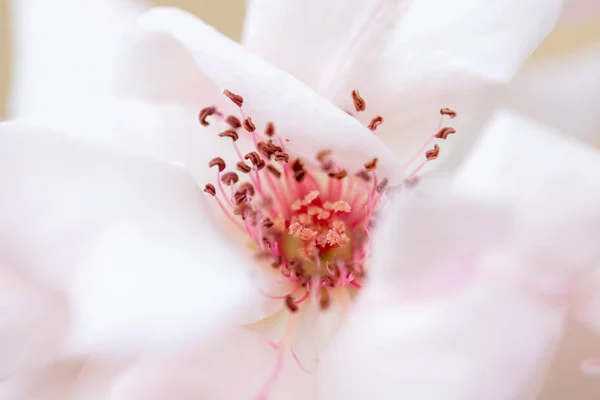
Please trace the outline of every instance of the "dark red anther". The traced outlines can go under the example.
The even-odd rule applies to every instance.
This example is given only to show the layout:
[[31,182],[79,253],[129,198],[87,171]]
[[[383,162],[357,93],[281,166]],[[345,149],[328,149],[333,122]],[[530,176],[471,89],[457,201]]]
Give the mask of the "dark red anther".
[[265,129],[265,135],[269,137],[272,137],[275,133],[275,127],[273,123],[272,122],[268,122]]
[[426,151],[426,159],[432,161],[430,160],[434,160],[438,157],[440,150],[439,146],[436,144],[435,144],[433,149]]
[[200,111],[199,116],[199,120],[202,126],[207,126],[210,124],[206,120],[207,117],[215,114],[216,113],[216,109],[214,106],[210,106],[205,108]]
[[371,131],[375,131],[384,121],[383,117],[379,115],[377,115],[371,120],[368,126],[368,127]]
[[330,156],[332,154],[332,150],[330,149],[326,149],[319,151],[316,156],[316,159],[320,162],[322,163],[326,161],[326,158]]
[[254,196],[255,194],[255,190],[252,184],[248,182],[247,182],[240,184],[239,189],[237,190],[245,192],[251,196]]
[[247,117],[243,122],[243,125],[245,129],[249,132],[253,132],[257,129],[252,121],[251,117]]
[[209,167],[211,168],[214,166],[218,166],[220,172],[222,172],[224,171],[226,167],[226,163],[225,162],[222,158],[218,157],[214,157],[209,163]]
[[286,164],[289,160],[289,155],[286,153],[282,151],[277,151],[274,153],[274,157],[275,161],[285,162]]
[[226,96],[239,107],[242,107],[244,100],[242,96],[235,94],[225,88],[224,92],[223,92],[225,96]]
[[234,142],[238,140],[239,139],[239,135],[238,134],[235,130],[231,129],[229,129],[218,134],[219,137],[227,137],[231,138]]
[[342,170],[334,173],[332,172],[327,175],[332,178],[340,180],[346,177],[347,176],[347,172],[346,170]]
[[434,136],[437,138],[438,138],[446,140],[449,135],[454,134],[456,133],[455,129],[451,127],[447,127],[440,129],[440,131]]
[[249,160],[253,165],[258,166],[259,162],[262,161],[260,155],[256,152],[252,151],[254,152],[247,153],[244,157],[245,160]]
[[443,108],[440,110],[440,114],[448,116],[453,119],[454,118],[456,118],[457,114],[454,110],[447,108]]
[[236,165],[238,171],[245,173],[249,173],[252,169],[252,168],[242,161],[239,161]]
[[267,216],[262,222],[262,224],[263,228],[267,229],[271,228],[274,224]]
[[378,160],[378,158],[373,158],[373,159],[364,164],[366,171],[370,171],[374,170],[377,166]]
[[226,122],[231,128],[236,129],[240,128],[242,125],[239,119],[236,117],[232,115],[231,115],[226,118]]
[[360,95],[357,90],[353,90],[352,92],[352,96],[354,104],[354,106],[357,112],[360,112],[365,110],[366,108],[366,104],[364,100]]
[[293,171],[299,171],[304,169],[304,162],[300,159],[298,158],[293,162],[292,167]]
[[281,172],[275,167],[271,164],[268,164],[267,166],[267,170],[275,176],[276,178],[280,178],[281,174]]
[[295,303],[291,295],[287,295],[285,299],[285,304],[288,309],[291,313],[294,313],[298,311],[298,307]]
[[205,192],[211,195],[211,196],[215,196],[216,195],[216,191],[215,186],[209,183],[205,185],[204,192]]
[[239,179],[238,175],[234,172],[228,172],[224,174],[223,174],[221,178],[221,180],[225,185],[230,186],[236,183],[240,180]]
[[306,173],[306,171],[304,170],[298,170],[300,171],[295,171],[294,175],[296,182],[300,183],[304,180]]

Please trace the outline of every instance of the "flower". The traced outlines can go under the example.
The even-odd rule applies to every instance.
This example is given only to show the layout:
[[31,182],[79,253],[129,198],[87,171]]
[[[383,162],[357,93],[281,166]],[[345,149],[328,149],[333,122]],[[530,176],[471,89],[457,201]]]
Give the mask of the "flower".
[[[378,114],[387,120],[376,132],[389,126],[388,112],[362,117],[362,99],[372,111],[391,109],[392,99],[410,104],[400,93],[365,96],[365,88],[346,99],[358,114],[353,118],[291,76],[270,65],[188,16],[174,10],[155,10],[143,17],[127,71],[123,92],[199,110],[198,102],[206,100],[197,129],[170,130],[169,142],[178,142],[166,151],[154,142],[131,157],[18,123],[3,124],[2,161],[9,172],[4,189],[3,239],[7,263],[34,278],[23,282],[45,293],[46,302],[33,303],[30,311],[55,303],[62,318],[50,321],[56,336],[46,354],[34,352],[34,365],[62,359],[57,371],[41,370],[41,377],[64,373],[66,390],[89,390],[92,383],[116,398],[160,396],[160,382],[202,397],[276,396],[307,398],[314,396],[314,376],[301,371],[314,366],[330,342],[351,299],[365,284],[364,302],[375,291],[362,275],[367,267],[376,277],[378,265],[391,264],[389,250],[370,266],[365,260],[372,247],[367,242],[372,214],[384,200],[382,183],[397,184],[400,178],[393,153],[365,125],[376,127]],[[253,189],[233,185],[240,175],[224,174],[205,189],[209,196],[218,193],[224,208],[243,205],[252,197],[252,209],[239,210],[243,226],[258,247],[291,264],[297,256],[306,264],[303,268],[257,265],[237,247],[233,235],[224,235],[211,207],[204,204],[198,185],[188,174],[190,170],[204,185],[208,161],[219,170],[223,164],[236,165],[243,172],[251,168]],[[475,67],[472,85],[508,80],[535,43],[522,48],[484,69],[485,58],[471,63],[461,46],[455,65],[430,65],[434,81],[420,81],[428,95],[458,81],[438,81],[436,73],[456,72],[467,88],[466,72]],[[449,250],[452,259],[488,245],[496,236],[485,237],[479,224],[456,235],[458,249],[438,248],[426,261],[435,262]],[[382,15],[402,15],[410,28],[408,16],[417,17],[412,26],[431,10],[459,17],[478,4],[466,2],[451,9],[431,9],[415,4],[399,10],[396,3],[381,3],[392,8]],[[252,139],[249,149],[232,162],[220,158],[222,144],[233,141],[242,134]],[[289,274],[278,288],[301,287],[300,298],[285,290],[281,299],[269,299],[273,274]],[[265,328],[280,341],[272,348],[263,340],[237,328],[251,322],[254,332]],[[432,227],[427,208],[415,208],[415,219],[403,229]],[[265,243],[259,230],[277,224],[277,217],[286,217],[288,224]],[[320,388],[338,397],[343,391],[339,384],[316,373]],[[440,209],[442,217],[458,218],[475,210],[457,201],[454,215]],[[504,381],[507,389],[537,365],[533,363]],[[15,326],[46,326],[32,312]],[[554,7],[550,3],[549,14],[539,13],[542,32],[550,28]],[[517,36],[503,34],[493,23],[484,29],[514,44]],[[194,374],[201,359],[211,359],[211,371],[203,367],[202,379]],[[450,131],[436,129],[421,140],[427,144],[438,135],[443,139]],[[438,148],[416,151],[424,161],[437,157]],[[402,202],[390,209],[402,216],[413,210]],[[275,194],[271,199],[263,198],[258,190],[263,184]],[[483,208],[481,215],[499,223],[496,213]],[[107,141],[106,145],[130,152],[122,143]],[[519,3],[518,9],[528,12],[535,2]],[[212,95],[231,89],[225,102]],[[521,25],[527,30],[538,28],[529,18]],[[306,191],[312,177],[321,191]],[[140,117],[147,118],[147,105],[136,103],[141,109]],[[209,134],[226,136],[213,145]],[[222,183],[229,184],[232,196],[217,186]],[[235,120],[226,117],[238,113],[240,104],[244,114]],[[453,236],[457,224],[443,224]],[[166,360],[178,374],[165,372]],[[8,373],[19,369],[20,365],[7,365]],[[16,385],[18,390],[32,390],[30,385]],[[461,380],[461,387],[472,387],[473,382]],[[218,129],[202,130],[201,122]],[[79,380],[72,381],[73,370],[79,372]],[[185,127],[192,120],[176,120]],[[413,66],[403,58],[398,65]],[[265,221],[271,207],[278,208]],[[411,32],[400,30],[400,39]],[[30,367],[31,360],[17,360]],[[310,260],[316,248],[319,257]],[[364,344],[374,337],[364,336]]]

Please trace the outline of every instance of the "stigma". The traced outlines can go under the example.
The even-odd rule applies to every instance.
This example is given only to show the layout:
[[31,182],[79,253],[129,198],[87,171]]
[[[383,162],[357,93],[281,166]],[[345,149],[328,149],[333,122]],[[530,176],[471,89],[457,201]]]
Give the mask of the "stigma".
[[[215,170],[215,181],[205,184],[204,191],[214,198],[223,214],[246,235],[263,267],[272,269],[291,285],[293,291],[283,296],[268,296],[280,299],[290,312],[295,313],[307,299],[314,299],[322,310],[327,309],[338,291],[360,291],[367,277],[371,230],[376,216],[384,205],[390,181],[377,173],[378,158],[367,159],[359,171],[348,171],[337,162],[333,149],[322,149],[311,159],[301,159],[294,154],[292,146],[271,121],[260,130],[243,110],[244,97],[225,89],[224,94],[240,109],[240,116],[226,116],[213,106],[205,108],[199,114],[200,124],[208,126],[210,117],[226,124],[227,128],[217,134],[231,143],[238,160],[228,165],[222,157],[216,156],[207,165]],[[428,162],[436,159],[440,151],[439,145],[426,148],[436,138],[445,140],[455,130],[449,127],[441,128],[441,124],[418,152],[423,156],[414,170],[407,175],[407,186],[415,184],[419,170]],[[367,105],[356,90],[351,93],[357,113],[365,111]],[[365,127],[374,132],[384,121],[383,116],[375,115]],[[253,144],[249,152],[242,152],[239,143],[242,139]],[[457,116],[453,110],[441,109],[442,118]]]

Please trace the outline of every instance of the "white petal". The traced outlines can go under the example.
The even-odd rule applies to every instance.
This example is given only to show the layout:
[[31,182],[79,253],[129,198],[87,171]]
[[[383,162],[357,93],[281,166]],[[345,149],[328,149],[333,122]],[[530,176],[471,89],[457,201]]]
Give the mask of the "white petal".
[[[196,82],[203,81],[202,74],[206,74],[213,83],[211,103],[223,103],[222,90],[227,89],[244,97],[244,112],[253,118],[259,130],[263,130],[267,121],[273,121],[281,134],[290,140],[289,150],[309,160],[320,150],[331,147],[345,165],[350,169],[360,168],[361,164],[374,156],[378,156],[383,165],[382,173],[389,175],[394,168],[394,158],[385,145],[374,136],[370,130],[316,94],[312,90],[289,75],[268,64],[191,15],[175,9],[159,8],[146,13],[140,20],[138,33],[131,51],[131,63],[124,73],[124,80],[143,72],[144,82],[153,81],[164,82],[170,75],[164,76],[160,62],[155,70],[153,60],[169,58],[174,66],[182,65],[182,76],[188,77],[184,86],[187,91],[201,93],[205,88]],[[186,102],[187,93],[176,93],[172,96],[163,95],[170,101]],[[188,74],[191,59],[197,64],[196,74]],[[237,112],[228,100],[223,107],[226,112]],[[172,46],[182,50],[174,54],[164,52]],[[190,104],[198,109],[209,104]],[[125,89],[126,93],[138,95],[137,91]],[[179,69],[173,68],[174,74]]]
[[567,134],[583,139],[597,145],[600,141],[600,130],[598,126],[598,116],[600,112],[600,77],[597,72],[600,68],[600,44],[582,49],[559,58],[533,61],[525,66],[515,79],[506,89],[501,100],[504,106],[518,111]]
[[358,88],[367,102],[370,113],[383,115],[388,122],[387,127],[395,126],[394,121],[405,120],[431,102],[433,98],[453,92],[462,92],[484,85],[508,82],[531,53],[551,30],[559,15],[562,2],[558,0],[504,0],[491,3],[474,0],[446,1],[435,0],[387,1],[288,1],[284,3],[255,0],[250,3],[244,41],[252,49],[279,67],[288,71],[337,103],[350,106],[349,90]]
[[14,79],[11,85],[12,96],[9,113],[14,118],[69,113],[71,107],[84,103],[94,103],[100,99],[108,97],[111,85],[112,73],[121,42],[125,34],[145,7],[143,2],[136,0],[89,0],[84,7],[78,0],[58,0],[50,2],[43,0],[12,0],[10,4],[14,56],[13,73]]
[[1,126],[0,158],[4,177],[1,189],[2,206],[0,235],[3,251],[27,273],[46,285],[69,292],[73,316],[72,351],[91,348],[137,349],[152,345],[161,348],[217,331],[229,322],[229,317],[243,313],[244,306],[254,304],[251,299],[255,294],[260,300],[260,294],[250,287],[248,272],[244,263],[217,234],[210,217],[204,210],[202,193],[191,178],[180,169],[136,159],[127,159],[87,147],[44,130],[31,128],[17,123],[6,123]]
[[[208,348],[191,349],[184,354],[179,354],[167,357],[155,357],[142,360],[127,370],[115,381],[107,400],[127,400],[134,399],[161,400],[169,398],[176,398],[181,400],[206,399],[256,399],[277,365],[277,352],[260,336],[242,330],[225,334]],[[274,400],[297,400],[314,398],[314,378],[299,370],[290,354],[285,354],[282,369],[267,397]]]
[[458,293],[432,301],[403,306],[392,301],[382,303],[380,308],[363,307],[351,316],[339,337],[334,343],[323,361],[318,379],[320,393],[324,398],[345,400],[372,399],[395,399],[401,396],[411,399],[428,400],[512,400],[525,390],[530,382],[549,359],[560,335],[561,323],[560,313],[547,307],[525,293],[491,280],[481,280]]
[[34,367],[52,360],[59,352],[67,327],[67,310],[66,305],[59,295],[33,282],[15,268],[10,268],[5,259],[0,269],[0,378],[24,369]]
[[600,172],[600,152],[518,116],[507,112],[500,112],[492,119],[480,140],[455,177],[454,186],[457,190],[481,196],[498,196],[511,199],[516,205],[519,215],[519,240],[530,256],[547,271],[564,271],[569,274],[575,270],[592,266],[600,256],[597,242],[600,238],[600,212],[596,206],[600,200],[600,181],[596,178]]

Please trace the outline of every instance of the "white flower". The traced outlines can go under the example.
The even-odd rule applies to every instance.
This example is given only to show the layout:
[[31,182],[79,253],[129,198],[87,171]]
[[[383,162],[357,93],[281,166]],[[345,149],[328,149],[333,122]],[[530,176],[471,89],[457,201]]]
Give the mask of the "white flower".
[[[400,198],[382,210],[383,232],[371,243],[368,239],[372,212],[385,205],[385,178],[392,184],[400,182],[395,156],[366,126],[376,114],[386,118],[377,134],[395,134],[405,121],[396,110],[410,114],[424,104],[435,105],[439,94],[507,81],[553,25],[559,2],[503,1],[491,5],[473,1],[453,2],[369,3],[370,13],[359,7],[344,9],[336,29],[328,23],[333,14],[315,14],[316,6],[307,10],[323,30],[312,42],[316,46],[285,54],[270,46],[273,37],[289,34],[289,40],[318,33],[306,30],[301,18],[307,4],[289,3],[294,17],[281,25],[281,4],[252,2],[245,43],[264,43],[263,56],[275,63],[311,61],[294,74],[309,87],[184,13],[169,9],[154,10],[142,17],[122,78],[124,94],[163,106],[139,102],[125,109],[130,136],[117,136],[124,129],[94,129],[95,118],[78,134],[90,141],[89,131],[105,132],[103,148],[18,122],[2,124],[0,161],[5,172],[0,234],[6,272],[16,276],[15,295],[27,305],[20,317],[6,325],[16,332],[48,332],[32,339],[18,333],[10,342],[13,359],[2,367],[5,373],[58,360],[58,364],[34,372],[30,383],[17,378],[0,386],[8,398],[33,397],[36,390],[66,390],[75,395],[99,394],[115,399],[180,397],[219,398],[313,398],[317,391],[326,398],[383,398],[405,392],[421,398],[480,399],[490,391],[468,373],[479,369],[504,372],[504,365],[520,365],[491,382],[499,398],[509,398],[539,366],[537,359],[549,353],[561,327],[560,309],[530,303],[528,296],[547,296],[546,288],[525,290],[513,300],[524,312],[514,316],[498,298],[515,285],[537,285],[538,273],[520,275],[521,265],[538,265],[539,246],[505,230],[504,212],[455,198],[440,206],[436,196],[421,205]],[[249,155],[245,168],[252,167],[253,190],[242,190],[233,174],[220,176],[205,191],[218,196],[230,217],[249,195],[254,197],[251,210],[238,209],[246,219],[239,222],[258,249],[270,252],[270,263],[251,258],[216,214],[219,205],[207,203],[198,183],[205,184],[207,161],[222,153],[231,167],[253,148],[266,150],[281,176],[269,175],[266,157]],[[414,350],[412,357],[435,360],[434,347],[420,341],[422,330],[442,342],[456,340],[460,347],[444,361],[463,360],[465,368],[455,375],[419,373],[420,382],[410,377],[412,365],[399,349]],[[483,338],[501,342],[514,323],[528,327],[537,347],[512,336],[513,352],[484,353]],[[473,262],[475,272],[509,268],[499,281],[493,276],[465,276],[431,295],[431,279],[465,271],[464,257]],[[567,268],[586,262],[564,256],[550,277],[562,287],[572,277]],[[358,86],[371,115],[351,117],[334,105],[353,111],[350,91]],[[457,318],[429,320],[429,310],[412,309],[413,302],[426,301],[435,316],[454,298]],[[409,375],[371,374],[361,368],[389,363],[388,373],[405,363]],[[147,110],[161,111],[164,107],[173,111],[173,124],[162,130],[163,118],[151,119]],[[246,126],[217,139],[231,113]],[[496,311],[502,317],[477,332],[478,314]],[[238,145],[251,147],[229,162],[231,137],[243,136]],[[244,97],[243,112],[220,93],[226,88]],[[359,299],[340,337],[334,336],[354,296]],[[438,155],[424,152],[439,131],[434,129],[417,153],[424,162]],[[376,156],[378,164],[363,180],[353,175]],[[270,150],[261,144],[272,120],[276,130]],[[540,222],[517,214],[515,220],[528,229],[539,228]],[[214,129],[203,129],[192,114],[213,103],[201,115]],[[565,249],[587,255],[588,243],[570,243]],[[569,214],[548,226],[559,229],[577,219]],[[278,342],[274,350],[257,331],[266,329]],[[266,235],[279,216],[287,222],[285,229]],[[567,232],[579,234],[588,225],[575,223]],[[448,19],[434,26],[424,24],[442,14]],[[310,222],[300,214],[311,214],[307,206],[319,206]],[[322,44],[323,58],[302,51],[316,49]],[[377,354],[379,346],[391,345],[395,352]],[[29,338],[31,354],[18,354]],[[532,176],[546,179],[548,170],[542,168]],[[368,20],[373,30],[357,36]],[[319,205],[310,199],[318,186]],[[387,328],[398,335],[381,337]],[[46,321],[47,309],[58,316]],[[138,114],[143,128],[131,122]],[[535,235],[543,243],[555,238]],[[302,270],[292,262],[304,258]],[[507,187],[507,193],[528,193]],[[134,139],[150,136],[143,145]],[[424,246],[430,232],[435,240]],[[456,224],[468,217],[472,224]],[[475,176],[462,181],[478,183]]]

